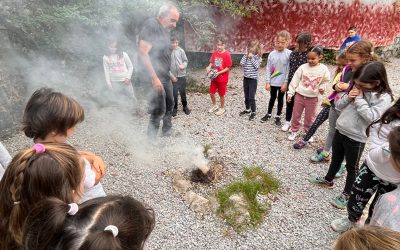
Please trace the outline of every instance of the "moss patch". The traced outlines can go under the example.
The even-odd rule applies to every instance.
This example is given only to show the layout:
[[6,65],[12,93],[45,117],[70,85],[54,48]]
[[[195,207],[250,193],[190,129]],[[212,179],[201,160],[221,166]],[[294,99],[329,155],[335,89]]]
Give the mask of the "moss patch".
[[[244,172],[244,180],[235,181],[220,189],[216,194],[219,205],[217,212],[223,219],[237,231],[239,232],[249,227],[253,227],[259,225],[263,220],[263,219],[270,209],[270,205],[266,199],[263,201],[259,201],[256,196],[261,195],[265,196],[278,191],[281,183],[269,173],[264,171],[260,166],[251,166],[249,167],[244,167],[243,174]],[[247,204],[240,209],[235,208],[236,204],[232,200],[232,195],[241,195]],[[243,219],[243,216],[248,216],[248,219]]]

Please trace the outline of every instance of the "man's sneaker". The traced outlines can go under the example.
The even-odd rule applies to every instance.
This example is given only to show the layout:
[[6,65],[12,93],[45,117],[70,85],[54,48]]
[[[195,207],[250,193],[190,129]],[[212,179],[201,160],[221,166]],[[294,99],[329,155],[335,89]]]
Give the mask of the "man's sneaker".
[[310,158],[311,162],[317,163],[320,162],[328,162],[330,159],[329,153],[325,151],[322,151],[321,153],[314,155],[313,154]]
[[293,146],[295,149],[301,149],[305,147],[308,143],[301,139],[300,140],[296,142]]
[[177,114],[177,109],[174,108],[172,112],[172,116],[175,117]]
[[186,115],[188,115],[192,112],[191,111],[188,107],[184,107],[183,110]]
[[331,203],[333,206],[339,209],[346,209],[347,207],[349,196],[345,194],[341,194],[336,197],[335,198]]
[[256,113],[255,112],[251,112],[250,117],[249,115],[249,119],[250,121],[255,119]]
[[211,107],[208,111],[209,113],[213,113],[218,110],[218,107],[215,105]]
[[263,123],[267,121],[271,118],[271,114],[266,114],[265,116],[261,118],[261,122]]
[[220,116],[224,114],[226,110],[224,108],[220,108],[215,114],[215,115]]
[[335,178],[339,178],[343,176],[346,169],[346,163],[342,163],[340,168],[338,172],[335,174]]
[[242,111],[238,114],[241,116],[248,114],[252,113],[251,112],[251,110],[246,110]]
[[344,218],[337,219],[331,222],[331,227],[335,232],[342,233],[354,227],[356,223],[352,222],[347,218],[349,217],[342,217]]
[[290,121],[285,121],[284,125],[281,127],[281,130],[285,132],[287,132],[289,130],[290,126]]
[[290,135],[288,136],[288,140],[293,141],[294,141],[297,135],[297,132],[290,132]]
[[333,182],[328,182],[330,181],[325,180],[325,178],[321,177],[311,177],[307,180],[312,183],[323,187],[332,188],[334,184]]
[[279,117],[275,117],[275,125],[279,127],[282,126],[281,118]]
[[314,137],[312,135],[309,140],[307,141],[311,143],[315,141]]

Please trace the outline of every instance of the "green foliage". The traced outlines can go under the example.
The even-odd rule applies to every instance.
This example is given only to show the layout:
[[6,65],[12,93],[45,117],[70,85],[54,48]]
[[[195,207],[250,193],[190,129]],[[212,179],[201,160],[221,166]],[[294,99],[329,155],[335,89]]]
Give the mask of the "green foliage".
[[208,158],[209,154],[208,156],[208,152],[211,148],[212,147],[208,144],[205,144],[203,147],[203,153],[204,157]]
[[[256,226],[260,224],[269,210],[270,206],[267,202],[261,203],[257,199],[258,194],[265,195],[279,191],[280,182],[270,174],[266,172],[259,166],[251,166],[249,167],[245,167],[243,171],[245,179],[233,182],[224,187],[217,192],[216,196],[219,203],[219,207],[218,212],[225,220],[229,224],[237,231],[239,232],[251,226]],[[234,205],[230,199],[233,194],[243,194],[248,204],[248,212],[250,216],[250,220],[247,222],[238,222],[237,218],[239,216],[239,211],[232,213],[231,212],[234,207]]]
[[336,61],[337,51],[333,49],[324,49],[324,53],[322,62],[326,64],[336,64]]

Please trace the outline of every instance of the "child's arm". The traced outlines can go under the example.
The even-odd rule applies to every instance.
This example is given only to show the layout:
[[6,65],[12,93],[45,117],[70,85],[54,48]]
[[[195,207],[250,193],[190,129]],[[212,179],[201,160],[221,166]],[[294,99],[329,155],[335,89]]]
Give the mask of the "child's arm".
[[299,67],[296,71],[289,85],[289,87],[287,101],[290,102],[296,91],[296,90],[300,83],[302,74],[302,67]]
[[132,78],[133,70],[133,65],[127,53],[123,52],[124,58],[128,71],[127,79],[130,80]]
[[247,58],[246,54],[244,55],[243,56],[240,61],[240,65],[244,66]]
[[232,66],[232,60],[230,55],[229,53],[227,57],[226,55],[226,59],[225,57],[226,61],[225,68],[218,72],[217,71],[217,75],[219,75],[225,73],[229,71],[231,66]]
[[266,85],[265,87],[267,91],[270,91],[270,87],[271,73],[271,54],[268,55],[268,56],[266,68]]
[[100,174],[101,177],[105,175],[106,170],[106,166],[104,162],[101,157],[97,156],[90,152],[84,151],[79,151],[79,154],[83,157],[88,160],[97,173],[101,173]]
[[12,159],[9,153],[6,148],[5,148],[1,142],[0,143],[0,165],[4,167],[4,169],[6,169],[8,165],[11,161]]
[[320,83],[319,88],[319,92],[322,96],[323,95],[327,86],[330,82],[330,73],[328,69],[327,67],[324,73],[323,78]]
[[107,85],[111,90],[113,89],[112,86],[109,72],[110,70],[109,66],[107,62],[106,56],[103,56],[103,65],[105,76],[106,81]]
[[385,94],[383,94],[378,98],[377,98],[372,107],[363,97],[362,91],[360,90],[361,94],[357,96],[354,100],[354,104],[358,113],[367,123],[371,123],[379,119],[387,108],[390,106],[390,101],[391,101],[389,97],[381,96]]
[[262,58],[258,56],[253,56],[250,60],[250,61],[252,65],[255,70],[258,70],[261,64],[262,60]]
[[188,60],[185,52],[182,48],[181,52],[183,53],[181,53],[182,59],[181,57],[182,61],[182,64],[177,66],[182,70],[186,68],[187,68],[188,62]]
[[281,87],[281,91],[284,92],[288,91],[287,90],[288,80],[289,71],[290,61],[290,56],[292,52],[293,51],[288,50],[291,51],[287,53],[289,53],[288,62],[286,66],[285,73],[285,78],[284,82]]

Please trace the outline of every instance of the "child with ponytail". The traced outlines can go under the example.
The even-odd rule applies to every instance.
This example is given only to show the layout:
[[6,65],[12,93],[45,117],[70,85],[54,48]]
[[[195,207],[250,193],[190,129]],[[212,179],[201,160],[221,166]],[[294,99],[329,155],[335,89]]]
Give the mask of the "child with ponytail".
[[22,232],[25,220],[30,210],[39,202],[48,197],[55,197],[67,203],[77,202],[81,197],[83,190],[83,161],[77,151],[69,145],[62,143],[45,143],[41,144],[36,144],[31,148],[20,152],[13,158],[6,171],[0,183],[0,249],[19,249],[22,245]]
[[27,219],[24,234],[24,243],[25,249],[46,249],[61,250],[65,249],[88,250],[140,250],[144,248],[145,242],[152,231],[155,223],[153,210],[145,207],[142,203],[129,196],[108,196],[90,200],[83,203],[78,207],[55,198],[45,200],[39,204],[29,215]]

